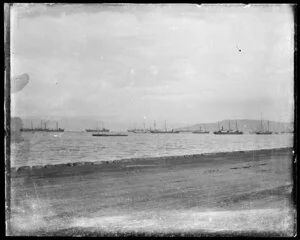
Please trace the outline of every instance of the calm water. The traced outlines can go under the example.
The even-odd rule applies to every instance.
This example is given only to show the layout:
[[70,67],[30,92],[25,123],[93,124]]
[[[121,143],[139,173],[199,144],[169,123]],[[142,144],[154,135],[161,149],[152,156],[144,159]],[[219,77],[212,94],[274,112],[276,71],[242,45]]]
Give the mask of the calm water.
[[217,152],[264,149],[270,148],[289,147],[293,146],[293,134],[271,135],[224,135],[183,133],[177,134],[139,134],[129,133],[128,137],[93,137],[91,133],[79,132],[49,133],[23,133],[23,139],[25,140],[20,143],[12,143],[11,148],[12,166],[56,164],[60,163],[84,161],[112,161],[127,158],[146,157],[165,156],[195,154]]

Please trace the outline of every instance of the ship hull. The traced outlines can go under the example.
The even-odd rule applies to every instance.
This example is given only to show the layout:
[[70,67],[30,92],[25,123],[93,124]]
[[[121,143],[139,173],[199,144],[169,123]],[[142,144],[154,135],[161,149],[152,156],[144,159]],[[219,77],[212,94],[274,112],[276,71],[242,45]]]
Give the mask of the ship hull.
[[150,131],[149,130],[137,129],[129,129],[131,130],[127,130],[127,132],[138,133],[149,133]]
[[19,131],[24,132],[64,132],[64,129],[54,130],[47,129],[43,130],[28,129],[22,129]]
[[241,135],[244,133],[242,132],[214,132],[214,134],[219,135]]
[[271,135],[274,133],[270,132],[257,132],[254,134],[259,135]]
[[92,136],[101,137],[111,137],[114,136],[112,137],[123,136],[129,136],[125,134],[92,134]]
[[111,130],[104,129],[106,130],[101,130],[91,129],[87,129],[84,131],[89,132],[108,132]]
[[150,133],[154,133],[165,134],[176,134],[180,132],[178,131],[150,131]]

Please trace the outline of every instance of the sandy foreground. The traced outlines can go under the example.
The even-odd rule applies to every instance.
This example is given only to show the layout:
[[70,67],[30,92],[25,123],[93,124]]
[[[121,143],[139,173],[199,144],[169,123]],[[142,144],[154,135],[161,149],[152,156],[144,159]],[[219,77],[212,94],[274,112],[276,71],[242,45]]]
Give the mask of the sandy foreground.
[[296,232],[296,212],[293,207],[291,195],[293,187],[292,168],[292,148],[197,155],[148,159],[139,159],[106,163],[100,162],[70,165],[40,166],[41,167],[12,169],[11,174],[11,218],[8,224],[8,235],[52,235],[61,236],[70,235],[74,236],[129,235],[214,235],[293,236]]

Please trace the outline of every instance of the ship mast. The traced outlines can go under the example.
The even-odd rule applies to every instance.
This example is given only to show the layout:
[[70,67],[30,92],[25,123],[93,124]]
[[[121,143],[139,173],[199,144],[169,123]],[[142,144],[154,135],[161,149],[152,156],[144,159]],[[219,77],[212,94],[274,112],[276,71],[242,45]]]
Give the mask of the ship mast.
[[262,116],[262,112],[261,114],[261,131],[263,131],[263,127]]
[[58,130],[58,122],[56,122],[56,130]]
[[229,121],[229,132],[230,130],[230,119]]
[[156,130],[156,121],[154,121],[154,130]]
[[167,131],[166,123],[166,119],[165,122],[165,131]]
[[238,127],[237,122],[236,120],[236,129],[238,132]]

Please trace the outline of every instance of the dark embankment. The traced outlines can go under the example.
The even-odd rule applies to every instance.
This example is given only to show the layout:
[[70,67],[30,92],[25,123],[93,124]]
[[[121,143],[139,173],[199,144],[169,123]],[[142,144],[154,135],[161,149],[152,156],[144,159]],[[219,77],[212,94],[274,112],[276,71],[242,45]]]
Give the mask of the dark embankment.
[[186,234],[204,236],[208,234],[252,235],[292,236],[294,229],[294,215],[291,198],[291,193],[293,185],[292,174],[292,150],[290,148],[226,153],[145,159],[138,159],[108,163],[82,163],[14,169],[11,173],[12,178],[11,185],[12,193],[11,200],[12,212],[10,235],[74,235],[98,236],[119,234],[170,235]]

